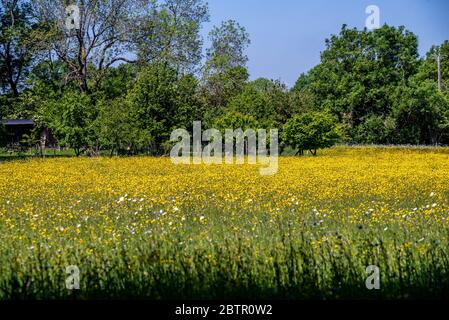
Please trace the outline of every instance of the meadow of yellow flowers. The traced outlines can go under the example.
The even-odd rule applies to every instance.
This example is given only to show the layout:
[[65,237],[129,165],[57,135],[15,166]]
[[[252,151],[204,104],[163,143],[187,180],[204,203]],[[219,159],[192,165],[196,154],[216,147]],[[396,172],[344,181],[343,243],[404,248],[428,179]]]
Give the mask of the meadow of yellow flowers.
[[[61,298],[239,298],[384,298],[445,297],[449,296],[449,149],[389,148],[336,148],[322,151],[318,157],[280,157],[278,175],[261,177],[257,165],[174,165],[167,158],[61,158],[0,162],[0,299]],[[369,290],[365,287],[366,266],[379,266],[381,290]],[[80,290],[67,290],[66,266],[78,266]]]

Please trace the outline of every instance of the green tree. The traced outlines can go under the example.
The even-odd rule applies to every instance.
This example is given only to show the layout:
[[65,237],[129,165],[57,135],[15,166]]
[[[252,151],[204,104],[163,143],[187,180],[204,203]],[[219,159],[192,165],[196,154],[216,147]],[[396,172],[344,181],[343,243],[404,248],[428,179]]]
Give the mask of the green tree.
[[87,0],[70,2],[78,6],[80,15],[79,25],[72,30],[65,28],[67,16],[65,12],[68,2],[64,0],[33,0],[39,14],[37,19],[52,27],[46,34],[48,49],[55,56],[66,63],[68,69],[67,78],[77,84],[81,92],[90,94],[108,73],[110,69],[121,63],[131,63],[140,62],[144,64],[151,62],[164,61],[169,63],[183,71],[187,70],[200,61],[201,44],[199,32],[202,23],[208,20],[208,7],[202,0],[137,0]]
[[[393,115],[397,125],[395,142],[400,143],[429,144],[436,145],[449,143],[449,52],[449,41],[446,40],[440,45],[432,47],[421,62],[419,66],[418,71],[410,80],[407,86],[399,87],[396,93],[396,100],[393,110]],[[438,66],[437,57],[440,56],[441,91],[439,91],[438,84]]]
[[176,110],[173,116],[173,120],[174,124],[172,128],[178,129],[179,128],[184,128],[186,129],[191,127],[194,121],[202,120],[204,116],[205,108],[200,98],[199,91],[199,84],[197,79],[191,74],[183,74],[178,78],[176,86],[176,99],[175,97]]
[[99,83],[94,92],[92,92],[92,97],[96,100],[112,100],[121,98],[125,97],[128,93],[133,87],[135,83],[139,73],[139,67],[135,64],[121,64],[116,67],[107,70],[105,75]]
[[125,98],[117,98],[112,100],[99,102],[99,115],[95,122],[95,127],[102,149],[109,149],[111,157],[114,153],[122,155],[125,154],[135,154],[147,147],[149,142],[149,135],[146,131],[139,128],[139,124],[136,118],[136,114],[129,103]]
[[130,92],[127,98],[132,109],[135,113],[139,129],[148,134],[148,137],[151,142],[150,150],[154,154],[161,154],[165,153],[164,146],[170,139],[170,135],[173,130],[181,128],[187,129],[199,114],[201,109],[201,105],[198,101],[196,93],[197,82],[193,77],[188,75],[182,76],[166,63],[153,63],[142,71],[134,87]]
[[96,114],[95,108],[92,106],[90,98],[86,95],[82,93],[68,91],[59,101],[56,101],[52,107],[54,113],[51,120],[50,127],[53,131],[58,139],[60,144],[74,149],[77,156],[79,156],[83,149],[93,145],[95,138],[95,131],[93,125]]
[[255,119],[264,127],[272,126],[274,123],[275,113],[274,106],[270,102],[267,96],[262,92],[255,90],[252,86],[248,85],[243,90],[240,94],[234,97],[230,102],[227,109],[243,114],[252,116]]
[[302,77],[297,84],[298,89],[312,92],[316,101],[317,106],[322,110],[330,110],[342,122],[348,124],[351,129],[350,133],[353,140],[359,131],[358,126],[363,125],[368,118],[376,116],[386,119],[391,112],[396,88],[405,84],[416,72],[418,66],[417,37],[403,27],[395,28],[386,25],[373,31],[349,29],[344,25],[339,35],[335,35],[326,41],[326,48],[321,57],[321,63],[313,69],[307,77]]
[[249,83],[249,86],[258,92],[263,94],[268,103],[267,114],[263,117],[267,118],[264,122],[267,126],[271,126],[279,128],[283,126],[289,118],[290,119],[298,111],[290,104],[290,94],[286,85],[279,80],[272,80],[264,78],[260,78]]
[[257,120],[253,116],[244,114],[240,112],[234,111],[229,111],[224,114],[216,119],[215,120],[213,127],[219,130],[224,134],[226,129],[234,129],[232,130],[240,129],[244,130],[251,129],[256,130],[259,128],[259,124]]
[[435,80],[427,80],[425,81],[412,81],[410,85],[399,88],[396,93],[396,101],[395,106],[392,112],[392,116],[395,120],[396,124],[395,133],[395,142],[403,144],[419,144],[436,145],[449,142],[449,100],[448,96],[438,90]]
[[163,61],[167,62],[178,71],[185,73],[196,71],[201,60],[202,42],[200,35],[200,30],[203,23],[209,21],[208,5],[202,0],[167,0],[162,2],[156,1],[146,1],[149,8],[145,14],[147,18],[139,20],[139,26],[135,36],[138,47],[137,54],[140,61],[146,63],[159,62]]
[[221,72],[207,75],[205,79],[203,74],[201,93],[204,103],[208,106],[214,108],[222,108],[226,107],[231,99],[241,93],[247,82],[249,77],[248,70],[244,67],[236,67],[232,68],[229,68]]
[[214,72],[222,72],[229,68],[233,68],[246,66],[248,58],[245,54],[245,49],[250,45],[250,38],[245,28],[235,21],[233,20],[229,20],[221,23],[221,26],[215,26],[209,34],[209,39],[211,42],[211,46],[207,51],[207,63],[206,68],[210,69]]
[[219,26],[214,27],[209,36],[211,43],[211,47],[207,49],[207,60],[203,69],[202,79],[203,87],[203,95],[206,104],[212,107],[225,107],[231,99],[242,91],[249,77],[246,65],[248,59],[245,54],[245,50],[250,43],[249,36],[244,27],[240,26],[237,22],[230,20],[224,22]]
[[30,1],[8,0],[0,0],[0,88],[2,92],[8,92],[15,97],[18,96],[31,69],[35,56],[42,46],[41,39],[41,34],[44,30],[43,26],[36,21],[33,7]]
[[449,41],[447,40],[438,46],[433,46],[426,54],[425,58],[420,65],[417,74],[413,77],[417,81],[424,81],[429,80],[433,81],[438,86],[438,67],[437,58],[439,54],[440,60],[440,67],[442,90],[446,95],[449,95]]
[[396,128],[396,124],[395,120],[390,115],[386,118],[376,115],[371,115],[365,119],[363,123],[358,126],[354,139],[355,143],[382,144],[388,144],[393,143],[394,139],[393,135]]
[[283,128],[282,137],[283,143],[289,145],[294,148],[299,149],[298,154],[303,154],[305,150],[309,150],[315,157],[318,149],[331,147],[337,142],[341,135],[339,128],[334,117],[328,113],[318,112],[312,112],[299,115],[296,115],[287,122]]

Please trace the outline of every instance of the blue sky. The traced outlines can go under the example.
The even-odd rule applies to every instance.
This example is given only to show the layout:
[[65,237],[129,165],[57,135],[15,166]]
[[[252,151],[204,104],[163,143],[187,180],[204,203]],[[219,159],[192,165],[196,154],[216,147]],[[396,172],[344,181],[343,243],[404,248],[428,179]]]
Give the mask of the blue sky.
[[385,23],[396,26],[403,25],[418,36],[421,56],[434,44],[438,44],[449,39],[449,1],[443,0],[308,0],[208,0],[211,18],[209,23],[204,26],[203,31],[207,46],[206,36],[213,26],[219,24],[222,20],[234,19],[246,28],[251,37],[252,42],[247,52],[249,59],[248,66],[252,80],[262,76],[273,79],[280,79],[288,85],[292,86],[300,74],[307,71],[314,66],[319,63],[320,53],[324,48],[324,40],[332,34],[338,33],[341,27],[345,23],[350,27],[364,28],[366,19],[365,8],[369,5],[377,5],[380,9],[381,24]]

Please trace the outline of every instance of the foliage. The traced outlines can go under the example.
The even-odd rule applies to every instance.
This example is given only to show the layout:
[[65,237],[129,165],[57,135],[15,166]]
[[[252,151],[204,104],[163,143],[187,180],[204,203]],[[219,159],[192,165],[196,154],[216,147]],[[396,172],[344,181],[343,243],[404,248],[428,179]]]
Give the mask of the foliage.
[[298,149],[301,154],[305,150],[309,150],[314,155],[316,155],[318,149],[331,147],[337,142],[340,136],[336,122],[332,115],[321,112],[313,112],[295,116],[286,123],[283,129],[283,142]]
[[211,46],[207,51],[207,60],[203,68],[202,81],[203,85],[202,88],[204,99],[206,104],[212,107],[226,107],[230,100],[242,91],[249,77],[248,71],[245,67],[248,59],[244,52],[250,42],[249,37],[244,27],[240,26],[237,22],[231,20],[223,22],[220,26],[216,27],[210,32],[209,37],[211,41]]
[[33,64],[37,54],[41,50],[42,44],[41,38],[45,31],[44,24],[35,20],[35,13],[31,1],[7,0],[0,0],[0,92],[9,94],[18,97]]
[[410,86],[398,89],[398,100],[392,113],[396,122],[396,127],[397,141],[403,143],[437,145],[448,141],[449,133],[449,97],[438,91],[434,81],[428,80],[421,82],[413,82]]
[[386,26],[371,32],[366,30],[361,31],[343,26],[339,35],[326,40],[326,49],[322,54],[321,63],[311,71],[308,80],[302,80],[297,84],[310,82],[307,86],[314,94],[321,109],[329,109],[341,122],[349,124],[354,135],[358,126],[364,123],[365,119],[373,115],[384,117],[390,115],[392,103],[392,96],[398,86],[406,82],[416,71],[418,63],[417,58],[417,39],[415,35],[407,31],[403,27],[397,28]]
[[249,34],[245,31],[247,30],[234,20],[223,21],[220,26],[215,27],[209,34],[209,38],[211,42],[211,46],[207,51],[207,57],[208,61],[206,67],[211,69],[215,72],[222,72],[227,69],[245,66],[249,58],[243,52],[250,43]]
[[231,129],[235,130],[237,129],[241,129],[245,131],[249,129],[257,130],[259,128],[259,124],[255,118],[250,115],[243,114],[239,112],[233,111],[229,111],[229,112],[220,117],[215,120],[213,128],[220,130],[224,133],[226,129]]
[[183,76],[178,73],[166,63],[154,63],[143,70],[140,75],[134,87],[129,93],[127,99],[129,101],[130,107],[136,118],[136,128],[148,135],[148,138],[151,143],[150,149],[153,154],[160,154],[166,152],[162,148],[165,142],[170,141],[170,133],[174,130],[180,128],[188,128],[199,115],[200,109],[200,105],[196,98],[196,93],[197,81],[191,76]]
[[[199,61],[200,44],[199,35],[199,30],[202,23],[208,20],[208,7],[200,0],[167,0],[162,2],[150,0],[114,0],[108,1],[88,0],[75,2],[80,12],[80,23],[77,29],[71,30],[65,29],[66,18],[65,9],[67,4],[66,0],[34,0],[38,15],[38,19],[51,26],[51,30],[48,34],[48,49],[60,59],[66,63],[70,70],[68,77],[78,85],[80,90],[85,93],[90,93],[103,78],[109,69],[120,63],[142,63],[155,62],[161,60],[172,63],[177,67],[188,68]],[[129,58],[134,55],[137,59]]]
[[103,101],[99,103],[99,115],[95,122],[95,127],[98,137],[100,143],[105,149],[110,150],[111,156],[115,153],[120,154],[128,154],[137,153],[138,150],[144,150],[148,144],[148,136],[146,136],[146,131],[139,130],[138,122],[128,101],[124,97],[110,101]]
[[357,132],[354,138],[354,142],[373,144],[390,144],[391,139],[392,135],[392,131],[394,131],[396,126],[395,119],[391,118],[383,119],[381,116],[373,115],[368,117],[364,122],[357,127]]
[[437,81],[438,77],[438,68],[437,57],[439,53],[440,59],[440,65],[442,84],[442,91],[447,95],[449,95],[449,40],[445,40],[441,45],[437,46],[438,45],[433,46],[427,53],[425,59],[421,63],[418,69],[417,74],[413,77],[419,82],[427,80]]
[[[433,46],[422,60],[418,55],[418,38],[404,27],[384,26],[374,31],[351,29],[344,24],[339,33],[326,40],[320,63],[308,72],[300,75],[293,88],[289,89],[282,81],[263,78],[250,81],[246,51],[251,41],[246,29],[233,19],[213,27],[209,35],[210,44],[203,62],[200,29],[209,19],[208,5],[202,0],[150,0],[74,1],[81,9],[81,26],[77,31],[65,28],[65,0],[16,0],[0,2],[0,118],[5,119],[33,119],[37,129],[52,128],[63,146],[75,146],[77,153],[99,154],[102,150],[110,154],[166,154],[171,132],[175,129],[190,129],[194,121],[202,121],[204,128],[244,118],[253,119],[259,128],[276,128],[280,131],[281,147],[298,146],[298,135],[307,134],[307,148],[315,149],[311,140],[322,141],[321,131],[314,127],[304,127],[309,133],[293,132],[293,123],[317,113],[332,114],[342,142],[353,144],[408,144],[441,145],[449,144],[449,41]],[[441,69],[441,91],[438,87],[437,59],[439,55]],[[308,119],[319,126],[325,125],[314,120]],[[0,139],[6,139],[3,131]]]
[[74,149],[77,156],[81,154],[83,147],[91,145],[94,140],[94,134],[93,121],[96,116],[91,106],[91,102],[88,96],[82,93],[74,92],[67,92],[58,102],[53,109],[55,113],[53,121],[49,125],[53,130],[60,143]]
[[274,122],[275,113],[272,106],[265,95],[261,92],[256,91],[255,89],[248,85],[241,93],[233,98],[228,105],[228,109],[237,112],[244,114],[249,115],[261,123],[264,127],[268,127],[272,123]]
[[209,75],[205,78],[201,79],[203,83],[202,88],[202,95],[205,104],[213,108],[222,108],[226,107],[231,99],[240,93],[241,93],[247,82],[249,77],[247,69],[243,67],[237,67],[233,68],[229,68],[222,72]]
[[137,54],[140,61],[147,63],[164,61],[169,63],[173,67],[178,70],[184,72],[192,72],[197,70],[201,57],[202,41],[200,37],[200,29],[202,24],[209,21],[208,5],[201,0],[168,0],[163,2],[153,1],[154,2],[147,1],[151,7],[139,22],[139,27],[136,33],[138,48]]

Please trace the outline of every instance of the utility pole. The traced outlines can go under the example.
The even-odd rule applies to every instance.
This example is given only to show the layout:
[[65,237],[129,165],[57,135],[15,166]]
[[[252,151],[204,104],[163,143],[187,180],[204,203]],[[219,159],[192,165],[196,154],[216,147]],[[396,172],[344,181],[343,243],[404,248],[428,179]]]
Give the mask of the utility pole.
[[438,77],[438,89],[441,93],[442,88],[441,71],[440,54],[440,49],[438,49],[437,57],[437,61]]

